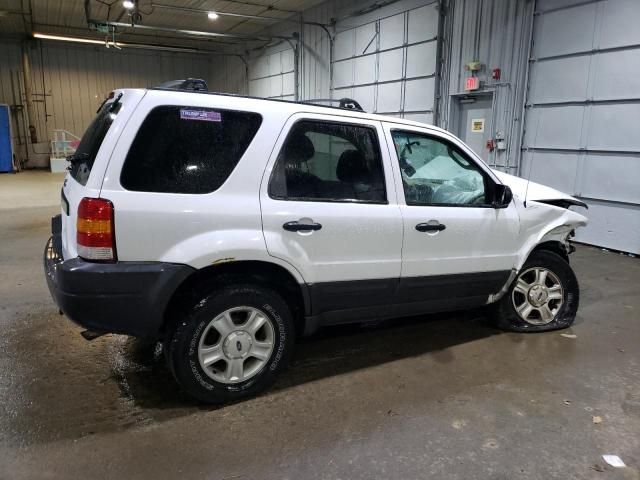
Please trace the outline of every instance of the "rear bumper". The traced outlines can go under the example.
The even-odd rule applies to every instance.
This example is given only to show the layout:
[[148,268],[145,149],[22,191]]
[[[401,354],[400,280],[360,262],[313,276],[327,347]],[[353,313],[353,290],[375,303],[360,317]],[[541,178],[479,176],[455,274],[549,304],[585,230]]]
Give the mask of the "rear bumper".
[[154,339],[159,335],[163,322],[165,310],[173,294],[181,283],[195,270],[191,267],[184,265],[159,262],[128,262],[102,263],[88,262],[78,258],[62,260],[60,234],[54,227],[52,236],[48,242],[44,254],[44,267],[49,290],[54,300],[62,312],[74,322],[92,331],[123,334]]

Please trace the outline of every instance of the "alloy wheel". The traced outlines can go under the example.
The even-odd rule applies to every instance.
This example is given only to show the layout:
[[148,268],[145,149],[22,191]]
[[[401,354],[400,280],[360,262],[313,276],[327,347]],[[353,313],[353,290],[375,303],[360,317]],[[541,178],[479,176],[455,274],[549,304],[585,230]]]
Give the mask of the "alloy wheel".
[[233,384],[245,381],[258,374],[266,365],[270,358],[273,351],[275,340],[275,332],[272,322],[265,313],[253,307],[241,306],[228,309],[213,319],[206,327],[201,335],[198,347],[198,357],[200,365],[206,374],[215,381],[226,384]]
[[512,300],[513,306],[520,317],[526,322],[532,325],[545,325],[553,321],[563,304],[564,300],[564,294],[563,287],[557,275],[547,268],[541,267],[532,267],[519,275],[512,293]]

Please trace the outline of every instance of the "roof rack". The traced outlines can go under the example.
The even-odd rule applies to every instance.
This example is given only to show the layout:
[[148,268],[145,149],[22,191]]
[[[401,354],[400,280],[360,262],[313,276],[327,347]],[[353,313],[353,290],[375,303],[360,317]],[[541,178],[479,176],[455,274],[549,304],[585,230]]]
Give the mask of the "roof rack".
[[[188,79],[186,80],[179,80],[169,81],[157,86],[147,88],[154,90],[177,90],[190,91],[196,93],[232,97],[244,98],[268,101],[273,102],[278,102],[320,106],[325,108],[342,109],[357,111],[366,113],[357,101],[349,98],[335,99],[316,99],[297,101],[272,98],[268,98],[246,95],[218,92],[211,92],[207,90],[207,86],[205,80],[195,79]],[[322,105],[322,102],[331,103],[338,103],[338,106],[328,105]]]
[[338,103],[340,108],[359,111],[364,112],[364,110],[357,101],[347,97],[339,99],[315,99],[305,100],[298,103],[311,104],[318,104],[322,102],[334,103]]
[[160,88],[181,90],[202,91],[207,92],[208,88],[205,80],[193,78],[186,79],[178,80],[173,80],[165,82],[154,88]]

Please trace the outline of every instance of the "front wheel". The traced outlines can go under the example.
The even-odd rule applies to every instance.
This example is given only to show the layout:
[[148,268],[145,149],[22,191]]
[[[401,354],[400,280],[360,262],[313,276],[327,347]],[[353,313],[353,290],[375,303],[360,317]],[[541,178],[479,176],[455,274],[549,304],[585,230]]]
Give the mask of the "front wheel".
[[198,300],[178,325],[166,345],[167,359],[175,378],[187,393],[206,403],[222,403],[253,395],[264,390],[274,382],[277,375],[286,365],[293,349],[294,337],[292,316],[284,300],[276,293],[268,289],[252,285],[236,285],[216,290]]
[[552,252],[541,250],[533,253],[525,263],[510,287],[508,292],[495,305],[495,314],[497,326],[506,330],[522,332],[528,331],[533,332],[545,331],[566,328],[573,324],[577,312],[579,301],[579,286],[574,273],[566,260]]

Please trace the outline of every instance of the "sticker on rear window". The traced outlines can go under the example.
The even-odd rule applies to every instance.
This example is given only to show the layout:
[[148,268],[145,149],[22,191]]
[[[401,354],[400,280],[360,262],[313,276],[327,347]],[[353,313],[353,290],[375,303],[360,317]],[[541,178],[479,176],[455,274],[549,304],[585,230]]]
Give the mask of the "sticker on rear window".
[[221,122],[221,112],[199,110],[181,109],[180,112],[180,118],[186,120],[194,120],[216,122]]

